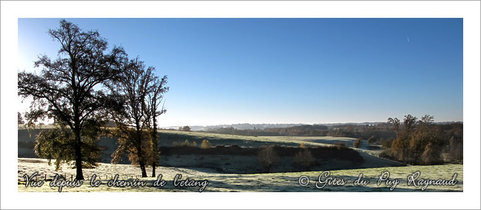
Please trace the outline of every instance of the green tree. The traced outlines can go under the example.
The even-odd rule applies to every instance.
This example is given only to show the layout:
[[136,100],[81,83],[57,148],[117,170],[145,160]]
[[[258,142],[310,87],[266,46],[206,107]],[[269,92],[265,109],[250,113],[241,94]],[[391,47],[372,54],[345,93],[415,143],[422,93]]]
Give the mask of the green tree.
[[[60,164],[65,161],[66,162],[75,161],[75,148],[71,146],[75,144],[75,137],[71,129],[64,125],[60,124],[56,124],[56,128],[52,129],[43,129],[36,138],[34,150],[35,153],[38,157],[48,159],[50,165],[51,160],[55,160],[56,170],[60,169]],[[87,120],[84,124],[81,134],[82,138],[82,149],[83,165],[89,167],[97,166],[97,162],[99,161],[101,154],[101,150],[97,145],[100,135],[105,132],[100,128],[103,123],[101,120]]]
[[[83,149],[87,146],[86,137],[82,135],[87,122],[100,119],[105,115],[106,105],[110,104],[109,99],[99,85],[118,74],[117,63],[124,51],[119,48],[113,48],[111,52],[107,54],[107,42],[95,31],[84,32],[75,24],[62,20],[59,29],[49,31],[49,35],[60,44],[57,58],[53,60],[45,55],[39,57],[39,60],[35,62],[35,66],[43,68],[40,74],[22,72],[18,74],[18,96],[23,97],[33,97],[29,112],[26,115],[27,124],[32,127],[38,119],[50,118],[69,129],[73,137],[73,141],[68,141],[69,152],[73,153],[76,167],[76,180],[84,179],[82,171],[82,162],[85,161]],[[72,158],[65,157],[64,161]],[[59,134],[65,134],[63,130]]]

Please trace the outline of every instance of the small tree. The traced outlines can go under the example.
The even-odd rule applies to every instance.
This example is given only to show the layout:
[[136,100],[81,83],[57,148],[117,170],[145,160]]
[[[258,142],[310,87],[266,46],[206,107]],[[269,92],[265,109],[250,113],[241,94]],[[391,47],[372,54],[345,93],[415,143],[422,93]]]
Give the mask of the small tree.
[[258,160],[262,167],[266,169],[269,173],[273,165],[277,164],[280,160],[280,159],[276,151],[275,150],[273,145],[270,145],[260,150],[258,154]]
[[353,147],[358,148],[360,148],[362,141],[362,139],[361,138],[357,138],[353,143]]
[[367,141],[368,141],[369,144],[373,144],[377,142],[377,140],[375,136],[370,136],[372,137],[369,137]]
[[207,140],[203,140],[201,143],[200,148],[205,149],[207,149],[211,147],[211,145],[209,141]]
[[129,60],[124,59],[121,67],[122,71],[117,80],[109,86],[118,99],[118,101],[122,101],[121,105],[115,108],[114,118],[117,125],[117,129],[115,135],[119,137],[119,144],[114,156],[113,160],[117,160],[120,155],[127,152],[132,163],[138,163],[141,169],[142,177],[147,177],[146,166],[152,154],[152,135],[145,134],[144,130],[150,128],[151,115],[147,103],[147,99],[152,90],[151,82],[155,80],[153,73],[153,67],[145,68],[145,64],[137,59]]
[[167,76],[163,76],[160,80],[156,76],[150,84],[150,88],[152,89],[148,95],[148,101],[147,105],[148,105],[147,111],[150,119],[151,119],[151,126],[152,154],[151,158],[152,172],[152,177],[156,177],[156,166],[160,158],[160,152],[158,146],[157,124],[157,120],[159,116],[167,112],[163,105],[160,109],[159,106],[163,100],[164,94],[170,89],[166,86],[167,80]]
[[294,166],[304,170],[308,169],[315,164],[315,159],[309,149],[305,148],[296,153],[296,154],[293,158],[293,162]]
[[[35,143],[34,152],[38,157],[48,159],[50,165],[52,158],[55,162],[56,170],[60,169],[60,164],[64,161],[66,162],[75,161],[75,148],[71,146],[75,143],[75,139],[72,130],[61,124],[56,124],[56,128],[52,129],[44,129],[37,135]],[[92,167],[97,166],[97,162],[100,160],[101,154],[101,150],[97,144],[99,138],[104,132],[100,126],[99,121],[93,120],[86,121],[81,134],[83,138],[82,141],[82,150],[83,164],[88,167]]]

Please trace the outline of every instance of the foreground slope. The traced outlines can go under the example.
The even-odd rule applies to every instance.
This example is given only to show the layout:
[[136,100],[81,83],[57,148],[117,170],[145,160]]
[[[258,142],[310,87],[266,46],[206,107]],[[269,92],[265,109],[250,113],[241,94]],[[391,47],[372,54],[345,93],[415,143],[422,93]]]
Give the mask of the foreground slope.
[[[197,192],[199,187],[184,188],[174,187],[172,181],[177,174],[182,174],[182,179],[209,180],[205,191],[216,191],[220,192],[237,191],[245,191],[258,192],[262,191],[273,192],[280,192],[289,191],[293,192],[304,191],[316,192],[331,191],[361,191],[365,192],[378,191],[390,191],[390,187],[384,182],[377,186],[377,180],[383,172],[389,171],[391,180],[397,179],[401,181],[393,191],[397,192],[404,191],[422,191],[421,187],[407,186],[407,176],[417,171],[421,172],[421,179],[451,179],[454,173],[458,174],[456,178],[457,183],[453,186],[429,186],[425,191],[463,191],[463,165],[457,164],[426,166],[409,166],[374,168],[342,170],[331,170],[331,177],[341,178],[350,181],[343,186],[327,186],[321,189],[315,186],[322,171],[278,173],[248,174],[224,174],[204,169],[168,167],[158,167],[157,171],[162,174],[163,179],[167,181],[167,185],[161,188],[149,186],[155,178],[139,178],[139,168],[128,164],[112,164],[100,163],[98,167],[91,169],[84,169],[84,173],[88,180],[95,173],[102,181],[102,185],[96,188],[90,187],[87,181],[79,188],[64,188],[62,192],[69,192],[80,191],[84,192],[101,191],[122,191],[151,192],[180,191]],[[48,182],[39,188],[25,187],[23,175],[26,174],[30,175],[35,172],[40,173],[38,180],[43,180],[46,173],[49,180],[56,172],[60,174],[70,179],[76,171],[68,165],[63,163],[61,171],[55,172],[53,165],[49,166],[46,159],[26,158],[18,158],[18,190],[35,192],[42,191],[56,192],[59,188],[49,187]],[[147,182],[148,186],[142,187],[107,187],[105,182],[113,178],[115,174],[119,174],[119,180],[133,180],[137,178]],[[360,173],[371,182],[365,186],[353,186],[352,181],[356,179]],[[306,186],[301,186],[298,178],[302,176],[308,177],[310,181]]]

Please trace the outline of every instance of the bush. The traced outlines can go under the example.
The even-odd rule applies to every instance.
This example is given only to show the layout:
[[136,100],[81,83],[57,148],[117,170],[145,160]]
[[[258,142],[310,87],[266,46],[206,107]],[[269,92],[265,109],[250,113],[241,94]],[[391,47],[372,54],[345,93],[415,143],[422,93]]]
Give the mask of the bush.
[[389,154],[391,154],[390,150],[386,150],[382,151],[379,155],[379,157],[392,160],[396,160]]
[[306,148],[305,144],[303,143],[302,142],[299,146],[299,148]]
[[462,139],[456,139],[453,137],[452,136],[449,140],[449,146],[448,153],[449,161],[454,162],[462,162],[463,158],[463,143]]
[[386,139],[388,140],[382,140],[381,142],[382,148],[386,149],[390,149],[392,145],[393,140],[390,140]]
[[369,144],[373,144],[377,142],[377,140],[374,136],[370,136],[372,137],[368,138],[368,140],[367,140]]
[[190,142],[190,141],[186,139],[184,142],[178,142],[178,141],[171,143],[174,145],[172,146],[179,147],[196,147],[197,145],[198,144],[194,141]]
[[443,162],[441,159],[441,157],[440,148],[436,147],[433,143],[429,142],[425,147],[424,151],[421,156],[421,160],[423,164],[428,164],[426,165],[433,164],[439,164]]
[[360,147],[362,140],[361,138],[357,138],[353,143],[353,147],[358,148]]
[[210,142],[207,140],[203,140],[200,146],[200,148],[205,149],[212,147],[211,146]]
[[273,165],[277,164],[280,160],[280,159],[276,151],[275,150],[273,145],[270,145],[260,150],[258,154],[258,160],[262,167],[269,172],[270,172],[271,169]]
[[336,143],[334,144],[337,149],[346,149],[347,147],[348,146],[344,143]]
[[315,164],[315,159],[309,149],[303,149],[297,153],[293,158],[293,165],[296,167],[303,169],[308,169]]

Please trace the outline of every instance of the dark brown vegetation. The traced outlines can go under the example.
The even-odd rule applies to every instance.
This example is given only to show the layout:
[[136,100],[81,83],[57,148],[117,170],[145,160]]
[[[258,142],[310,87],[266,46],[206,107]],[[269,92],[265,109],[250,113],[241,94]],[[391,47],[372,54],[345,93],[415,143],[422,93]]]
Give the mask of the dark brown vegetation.
[[308,148],[304,148],[298,152],[293,158],[293,165],[303,170],[307,170],[312,166],[315,164],[315,159],[312,154],[310,150]]
[[449,124],[433,124],[433,116],[425,115],[419,120],[415,117],[411,115],[406,115],[402,124],[398,119],[389,118],[388,120],[397,137],[391,143],[385,142],[386,151],[382,153],[382,156],[411,164],[439,164],[447,162],[462,162],[463,158],[462,148],[463,146],[463,127],[461,123]]
[[277,146],[272,145],[260,147],[240,147],[236,145],[230,146],[218,146],[204,149],[197,147],[187,146],[165,147],[160,147],[161,154],[166,155],[233,155],[256,156],[262,151],[267,148],[281,157],[285,157],[288,156],[293,157],[300,152],[308,150],[315,159],[326,160],[331,159],[346,160],[361,163],[363,159],[358,152],[348,148],[340,148],[332,146],[320,147],[301,148],[297,147]]
[[167,166],[206,168],[214,169],[218,172],[233,173],[258,173],[281,172],[295,171],[318,170],[326,170],[344,168],[356,168],[361,166],[365,161],[358,152],[348,148],[338,148],[334,146],[318,147],[307,147],[303,148],[297,147],[272,145],[268,145],[257,147],[242,147],[235,145],[228,146],[218,145],[219,146],[203,149],[199,147],[187,146],[161,147],[163,164]]
[[362,140],[361,138],[357,138],[353,143],[353,147],[358,148],[361,146]]

